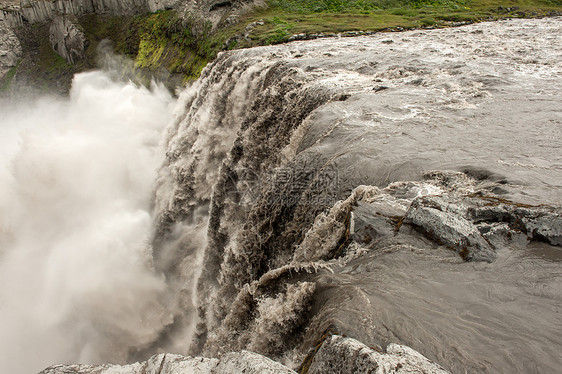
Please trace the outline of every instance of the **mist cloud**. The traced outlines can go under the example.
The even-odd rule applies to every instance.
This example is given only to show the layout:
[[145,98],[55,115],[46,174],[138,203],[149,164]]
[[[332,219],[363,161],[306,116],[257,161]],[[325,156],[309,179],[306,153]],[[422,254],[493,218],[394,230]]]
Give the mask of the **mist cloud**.
[[164,304],[165,281],[153,273],[150,260],[151,200],[154,179],[163,154],[160,145],[161,135],[170,118],[174,101],[163,87],[155,86],[150,89],[113,81],[103,72],[91,72],[76,75],[69,99],[41,98],[9,105],[0,102],[0,269],[0,365],[4,372],[13,374],[37,372],[50,364],[68,362],[100,363],[125,361],[129,349],[141,347],[153,341],[171,318]]

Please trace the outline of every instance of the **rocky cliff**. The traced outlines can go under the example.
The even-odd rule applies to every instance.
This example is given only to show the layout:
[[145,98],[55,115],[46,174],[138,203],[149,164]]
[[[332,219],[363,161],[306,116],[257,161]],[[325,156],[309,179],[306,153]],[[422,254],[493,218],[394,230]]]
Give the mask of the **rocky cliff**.
[[49,28],[49,40],[54,50],[69,63],[73,64],[85,58],[85,52],[88,45],[88,41],[84,32],[79,25],[74,16],[68,15],[60,15],[54,17]]
[[295,374],[295,372],[284,366],[261,355],[247,351],[229,353],[220,358],[188,357],[172,354],[162,354],[156,355],[144,362],[121,366],[117,365],[102,365],[98,366],[88,365],[57,365],[46,369],[39,374],[65,374],[71,372],[77,374],[110,374],[114,373],[125,374],[230,374],[238,373],[255,374]]
[[[379,352],[353,339],[335,335],[326,338],[299,372],[306,374],[325,374],[329,373],[352,374],[361,373],[384,374],[446,374],[450,373],[409,347],[395,344],[388,345],[386,352]],[[70,372],[76,374],[194,374],[296,374],[296,372],[281,364],[261,355],[247,351],[226,353],[220,358],[188,357],[171,354],[163,354],[155,355],[145,362],[121,366],[115,365],[56,365],[46,369],[38,374],[65,374]]]
[[2,79],[7,72],[12,68],[16,67],[18,62],[22,55],[22,48],[20,43],[17,37],[11,29],[5,25],[0,22],[0,79]]
[[3,3],[0,12],[0,19],[11,26],[20,26],[25,22],[31,23],[51,21],[56,15],[72,15],[76,16],[95,13],[100,14],[118,15],[135,14],[146,12],[154,12],[158,10],[170,8],[180,0],[73,0],[58,0],[54,1],[42,0],[22,0],[19,5]]

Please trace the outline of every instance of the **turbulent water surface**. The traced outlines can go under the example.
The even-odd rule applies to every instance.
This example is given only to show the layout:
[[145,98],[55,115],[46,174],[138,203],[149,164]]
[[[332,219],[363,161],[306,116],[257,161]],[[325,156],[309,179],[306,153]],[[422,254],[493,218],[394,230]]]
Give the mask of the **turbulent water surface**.
[[[410,222],[400,219],[419,196],[437,195],[448,201],[488,201],[513,209],[542,204],[555,207],[562,205],[562,100],[562,22],[560,18],[486,23],[453,29],[413,31],[354,38],[333,38],[222,53],[195,84],[180,93],[174,112],[169,114],[171,99],[162,93],[118,85],[121,95],[85,87],[86,76],[77,76],[70,106],[79,105],[84,90],[107,102],[86,132],[73,125],[52,131],[27,123],[23,142],[4,154],[2,212],[0,220],[2,321],[2,353],[9,352],[3,362],[21,361],[30,348],[39,353],[42,365],[59,361],[125,361],[160,350],[209,355],[243,349],[254,350],[295,367],[326,330],[340,332],[372,346],[385,347],[390,341],[409,345],[452,372],[556,373],[562,365],[561,346],[562,255],[556,241],[528,241],[534,233],[509,230],[498,221],[489,230],[507,235],[488,237],[496,253],[485,262],[466,262],[436,238],[422,234]],[[380,222],[372,237],[357,236],[365,222]],[[168,115],[172,117],[163,137],[164,155],[157,154],[156,145]],[[456,203],[449,205],[451,216],[468,211]],[[18,134],[11,122],[2,121],[2,131]],[[113,109],[122,99],[132,105]],[[51,151],[74,148],[78,153]]]

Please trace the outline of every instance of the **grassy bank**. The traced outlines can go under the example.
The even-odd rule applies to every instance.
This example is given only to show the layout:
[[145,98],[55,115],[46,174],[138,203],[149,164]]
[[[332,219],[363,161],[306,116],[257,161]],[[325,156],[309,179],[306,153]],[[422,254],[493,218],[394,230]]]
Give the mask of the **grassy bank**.
[[[209,23],[199,18],[182,19],[173,11],[164,11],[131,17],[113,17],[94,15],[79,17],[79,22],[85,32],[90,43],[86,54],[87,59],[75,65],[69,65],[52,51],[48,39],[48,25],[32,25],[18,34],[27,53],[17,69],[18,76],[22,75],[39,86],[48,87],[56,84],[63,91],[68,89],[73,73],[95,68],[98,45],[105,38],[112,40],[115,52],[130,57],[137,72],[155,73],[164,71],[171,74],[171,86],[185,83],[198,77],[203,67],[222,50],[280,43],[288,41],[297,33],[302,38],[312,38],[316,35],[360,31],[378,31],[432,27],[448,27],[468,23],[507,18],[538,17],[562,14],[562,0],[267,0],[268,6],[239,17],[236,23],[221,22],[214,30]],[[15,69],[7,78],[11,79],[16,74]]]
[[[267,7],[258,9],[240,18],[237,24],[217,27],[212,33],[209,25],[201,24],[197,25],[195,20],[182,21],[171,11],[157,13],[149,16],[137,17],[134,29],[139,30],[139,50],[136,58],[137,66],[150,69],[155,69],[163,66],[173,73],[181,74],[184,81],[196,78],[204,66],[222,50],[288,42],[292,35],[298,34],[310,36],[351,31],[382,31],[392,29],[406,29],[426,27],[448,27],[460,24],[507,18],[538,17],[562,13],[562,0],[376,0],[269,0]],[[191,29],[199,29],[195,35]],[[247,25],[252,25],[251,30],[246,29]]]
[[507,18],[538,17],[562,12],[562,0],[515,0],[511,1],[493,0],[357,0],[353,1],[333,0],[270,0],[270,7],[257,12],[256,16],[264,20],[264,25],[257,28],[251,38],[258,44],[285,42],[294,34],[340,33],[347,31],[379,31],[398,28],[443,27],[453,26],[462,23],[468,23]]

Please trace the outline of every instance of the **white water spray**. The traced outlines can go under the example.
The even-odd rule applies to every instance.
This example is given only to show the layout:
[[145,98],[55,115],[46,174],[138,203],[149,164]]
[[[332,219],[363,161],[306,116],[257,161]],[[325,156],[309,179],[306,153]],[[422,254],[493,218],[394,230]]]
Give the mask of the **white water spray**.
[[0,134],[0,322],[0,367],[12,374],[36,372],[49,365],[62,362],[123,362],[130,351],[152,342],[171,318],[162,301],[165,288],[165,282],[152,272],[150,238],[152,221],[151,198],[156,171],[162,161],[160,142],[162,131],[170,119],[174,101],[165,88],[155,85],[150,89],[113,81],[103,72],[90,72],[76,76],[69,99],[41,99],[19,104],[1,105]]

